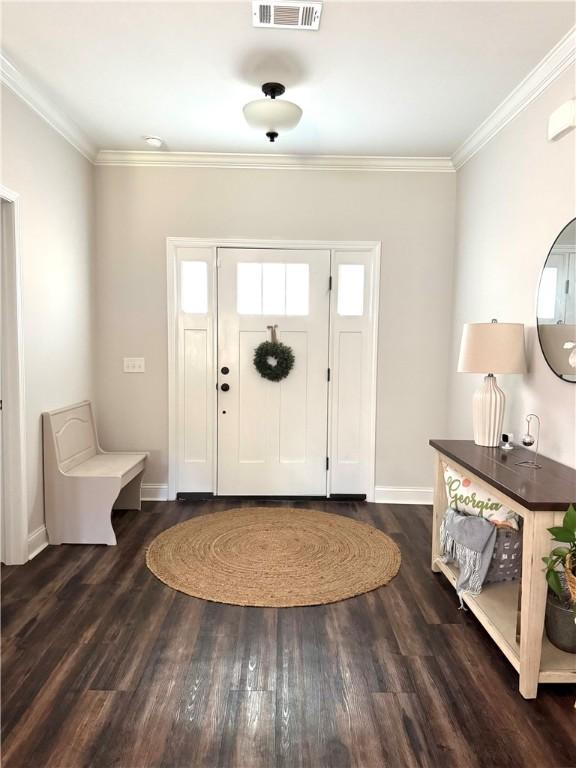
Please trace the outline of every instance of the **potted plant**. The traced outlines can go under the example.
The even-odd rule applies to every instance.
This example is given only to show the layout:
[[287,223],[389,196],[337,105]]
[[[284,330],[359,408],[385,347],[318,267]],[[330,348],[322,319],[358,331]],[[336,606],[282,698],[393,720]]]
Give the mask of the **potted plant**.
[[562,545],[554,548],[548,557],[543,558],[546,565],[546,578],[550,589],[548,596],[546,610],[546,631],[551,642],[564,651],[576,653],[576,507],[571,505],[565,515],[561,526],[555,526],[549,529],[552,539]]

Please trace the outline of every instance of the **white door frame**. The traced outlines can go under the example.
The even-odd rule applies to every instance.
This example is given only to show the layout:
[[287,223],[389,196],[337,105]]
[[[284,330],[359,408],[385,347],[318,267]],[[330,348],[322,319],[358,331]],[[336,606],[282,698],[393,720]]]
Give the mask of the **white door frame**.
[[[370,251],[373,265],[370,302],[371,306],[372,342],[370,351],[371,371],[369,406],[370,440],[370,465],[368,471],[367,501],[374,501],[375,485],[376,413],[377,388],[378,312],[380,281],[380,265],[381,243],[377,241],[286,240],[260,240],[256,239],[167,237],[167,295],[168,393],[168,500],[175,500],[177,489],[177,413],[178,404],[177,347],[177,315],[178,309],[177,248],[203,248],[212,250],[215,263],[218,248],[273,249],[328,249],[333,253],[337,251]],[[334,387],[329,387],[328,398],[328,454],[330,458],[331,435],[334,417],[333,396]],[[214,464],[214,488],[216,490],[217,442],[214,438],[212,447]],[[215,300],[212,310],[213,325],[217,328],[218,308]],[[217,333],[214,333],[213,347],[214,361],[217,355]],[[330,329],[330,367],[332,367],[332,323]],[[213,407],[214,431],[216,435],[217,407]],[[330,496],[331,483],[329,469],[327,488]],[[333,301],[331,299],[331,317]]]
[[4,500],[8,502],[3,505],[4,551],[5,564],[22,564],[28,561],[28,535],[26,469],[25,392],[22,314],[21,237],[20,204],[19,194],[0,184],[0,196],[3,205],[7,203],[12,213],[13,235],[12,248],[2,249],[2,283],[3,287],[2,316],[2,366],[4,407],[2,417],[3,440],[4,444],[3,461]]

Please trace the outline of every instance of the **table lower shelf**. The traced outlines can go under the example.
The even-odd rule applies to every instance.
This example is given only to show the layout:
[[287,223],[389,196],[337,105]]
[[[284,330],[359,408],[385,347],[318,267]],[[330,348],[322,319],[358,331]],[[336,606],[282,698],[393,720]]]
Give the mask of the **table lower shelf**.
[[[463,600],[513,666],[518,672],[520,661],[520,649],[516,639],[516,628],[519,581],[487,585],[478,596],[464,595]],[[544,632],[542,644],[542,653],[539,677],[539,683],[576,683],[576,654],[567,653],[552,645]],[[455,587],[459,569],[453,564],[448,564],[437,558],[435,564]]]

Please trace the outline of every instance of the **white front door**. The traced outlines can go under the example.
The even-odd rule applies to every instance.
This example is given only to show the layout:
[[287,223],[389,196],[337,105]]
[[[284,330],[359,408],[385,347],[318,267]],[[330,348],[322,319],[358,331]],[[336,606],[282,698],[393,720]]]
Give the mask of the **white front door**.
[[[327,464],[330,250],[303,250],[218,248],[218,495],[327,495]],[[278,340],[292,348],[296,360],[290,374],[280,382],[273,382],[262,377],[254,365],[254,351],[260,343],[271,338],[267,326],[277,325]]]

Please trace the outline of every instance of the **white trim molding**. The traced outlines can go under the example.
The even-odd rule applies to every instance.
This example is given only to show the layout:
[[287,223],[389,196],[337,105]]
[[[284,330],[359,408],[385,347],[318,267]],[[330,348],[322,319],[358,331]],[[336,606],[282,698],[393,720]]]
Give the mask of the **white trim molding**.
[[32,559],[48,546],[49,542],[48,541],[47,531],[45,525],[42,525],[34,531],[28,536],[28,560]]
[[[365,489],[368,501],[373,501],[375,478],[374,456],[376,433],[376,421],[377,329],[381,241],[284,240],[233,238],[199,238],[180,236],[166,237],[167,303],[168,400],[168,475],[167,500],[174,500],[179,489],[177,475],[178,380],[177,369],[177,298],[178,294],[177,281],[178,248],[199,248],[212,251],[211,258],[217,267],[217,253],[219,248],[308,250],[330,250],[332,261],[336,252],[371,252],[372,271],[370,304],[373,308],[371,322],[373,323],[371,356],[372,364],[367,423],[370,442],[370,464],[366,463]],[[213,462],[214,472],[211,488],[197,488],[196,491],[218,492],[216,440],[213,444]],[[331,402],[334,395],[334,388],[330,386],[328,409],[328,433],[330,437],[333,417]],[[331,468],[327,473],[327,490],[331,493],[334,467],[330,450],[328,450]],[[217,340],[215,334],[212,352],[213,360],[217,360]],[[213,302],[211,312],[215,323],[217,319],[217,302]],[[213,295],[216,296],[216,270],[214,270],[212,287]],[[214,426],[217,420],[217,408],[214,400],[213,414]],[[334,324],[330,322],[331,333]]]
[[576,30],[574,26],[559,42],[498,106],[464,142],[454,153],[452,157],[453,166],[457,171],[536,98],[559,76],[576,61]]
[[93,162],[96,155],[96,148],[87,136],[62,110],[57,107],[42,93],[41,89],[14,66],[4,54],[0,52],[0,80],[4,84],[30,107],[89,161]]
[[169,497],[168,494],[168,484],[142,484],[141,489],[141,501],[167,501]]
[[431,505],[433,502],[433,488],[429,487],[404,487],[382,486],[376,486],[374,497],[375,503],[390,504],[421,505]]
[[22,309],[21,219],[19,194],[0,184],[0,197],[3,207],[10,208],[10,218],[2,222],[2,243],[3,257],[1,261],[2,277],[0,281],[2,296],[0,303],[2,314],[2,336],[0,350],[2,356],[3,398],[5,406],[2,413],[3,451],[3,490],[5,499],[10,499],[10,505],[3,506],[3,561],[8,565],[25,563],[28,558],[27,540],[28,534],[28,504],[26,462],[25,378]]
[[104,166],[181,167],[272,170],[286,169],[290,170],[367,171],[422,172],[453,172],[454,168],[451,159],[446,157],[402,157],[335,155],[297,155],[256,153],[252,154],[228,153],[134,151],[100,150],[94,164]]

